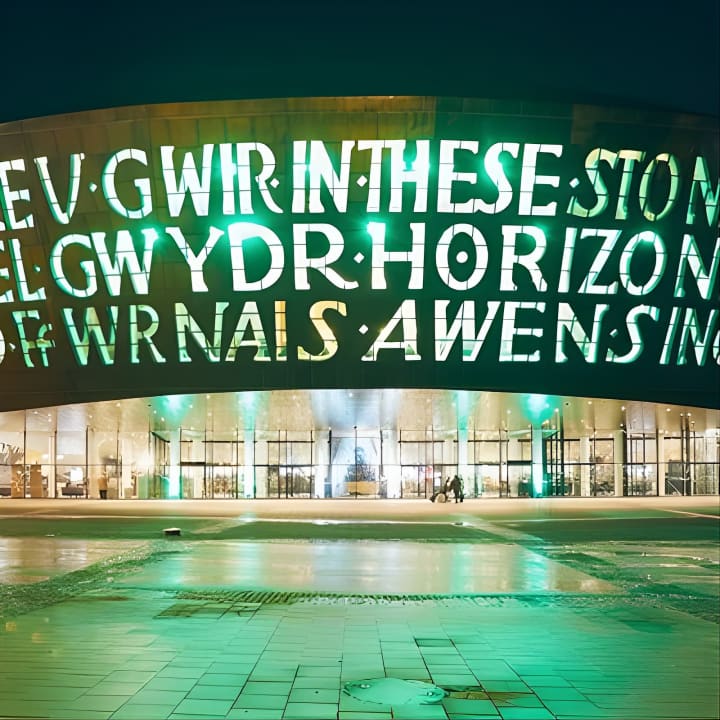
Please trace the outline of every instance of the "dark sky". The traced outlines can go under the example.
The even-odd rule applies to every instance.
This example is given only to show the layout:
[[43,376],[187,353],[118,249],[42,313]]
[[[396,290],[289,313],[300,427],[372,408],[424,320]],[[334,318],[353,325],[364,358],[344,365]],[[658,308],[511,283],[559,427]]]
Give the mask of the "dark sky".
[[75,2],[42,4],[7,0],[0,21],[0,53],[3,59],[0,121],[91,108],[172,101],[288,96],[380,94],[459,95],[645,106],[718,115],[720,110],[720,2],[716,0],[591,0],[476,2],[439,1],[434,10],[426,3],[306,3],[269,0],[261,5],[239,2],[160,5]]

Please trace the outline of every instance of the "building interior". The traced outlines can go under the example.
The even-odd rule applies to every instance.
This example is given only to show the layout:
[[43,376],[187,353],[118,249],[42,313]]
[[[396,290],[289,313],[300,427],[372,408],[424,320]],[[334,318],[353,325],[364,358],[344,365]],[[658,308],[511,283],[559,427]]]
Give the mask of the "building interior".
[[200,395],[173,395],[20,410],[0,414],[0,498],[118,499],[213,498],[433,498],[456,474],[462,481],[464,498],[665,495],[717,494],[720,462],[720,410],[634,401],[458,390],[382,389],[256,391]]

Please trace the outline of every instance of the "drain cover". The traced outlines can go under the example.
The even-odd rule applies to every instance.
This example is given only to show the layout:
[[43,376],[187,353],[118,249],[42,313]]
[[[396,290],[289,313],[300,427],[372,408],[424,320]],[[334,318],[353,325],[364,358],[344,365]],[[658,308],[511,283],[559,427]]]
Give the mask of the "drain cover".
[[447,694],[443,689],[435,685],[421,681],[407,680],[396,678],[380,678],[352,681],[344,684],[344,692],[357,699],[363,701],[395,706],[402,705],[426,705],[440,702]]

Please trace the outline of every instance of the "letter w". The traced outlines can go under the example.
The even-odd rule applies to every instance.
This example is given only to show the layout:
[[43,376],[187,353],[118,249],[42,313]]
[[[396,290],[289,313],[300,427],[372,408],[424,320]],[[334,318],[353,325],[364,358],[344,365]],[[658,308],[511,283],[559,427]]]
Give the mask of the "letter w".
[[77,362],[83,366],[87,365],[91,344],[95,344],[104,365],[114,364],[116,333],[118,314],[118,306],[107,306],[107,310],[110,324],[108,337],[106,338],[95,308],[91,307],[85,309],[83,321],[81,323],[82,338],[74,321],[71,308],[62,308],[62,314]]
[[104,232],[96,232],[90,234],[110,295],[115,297],[120,294],[123,269],[127,268],[134,291],[141,295],[147,295],[149,291],[149,278],[151,267],[154,242],[158,239],[158,233],[153,229],[145,229],[141,231],[144,237],[145,243],[142,255],[142,266],[135,251],[130,231],[124,230],[119,230],[116,237],[115,258],[111,260],[107,245]]
[[211,172],[214,144],[205,144],[203,147],[201,177],[198,172],[193,155],[189,151],[185,153],[180,178],[176,181],[173,159],[174,146],[161,146],[161,158],[164,182],[168,200],[168,209],[170,217],[176,217],[180,215],[186,196],[189,190],[196,216],[207,216],[209,207]]
[[447,326],[447,309],[450,301],[438,299],[435,303],[435,360],[440,361],[445,361],[457,337],[461,332],[463,341],[462,359],[466,362],[471,362],[475,360],[483,345],[500,305],[500,301],[487,301],[487,313],[476,337],[475,332],[475,301],[469,300],[463,301],[450,327]]

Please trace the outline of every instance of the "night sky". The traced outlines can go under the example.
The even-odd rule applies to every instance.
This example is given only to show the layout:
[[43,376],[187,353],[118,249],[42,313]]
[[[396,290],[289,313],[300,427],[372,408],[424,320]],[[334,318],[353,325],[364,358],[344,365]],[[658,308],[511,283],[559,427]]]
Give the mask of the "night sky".
[[4,63],[0,121],[93,108],[174,101],[300,96],[412,94],[543,100],[661,108],[718,115],[720,111],[720,3],[716,0],[678,0],[586,2],[440,2],[433,11],[427,3],[311,3],[289,2],[198,4],[191,10],[184,4],[49,3],[41,4],[8,0],[3,9],[0,49]]

